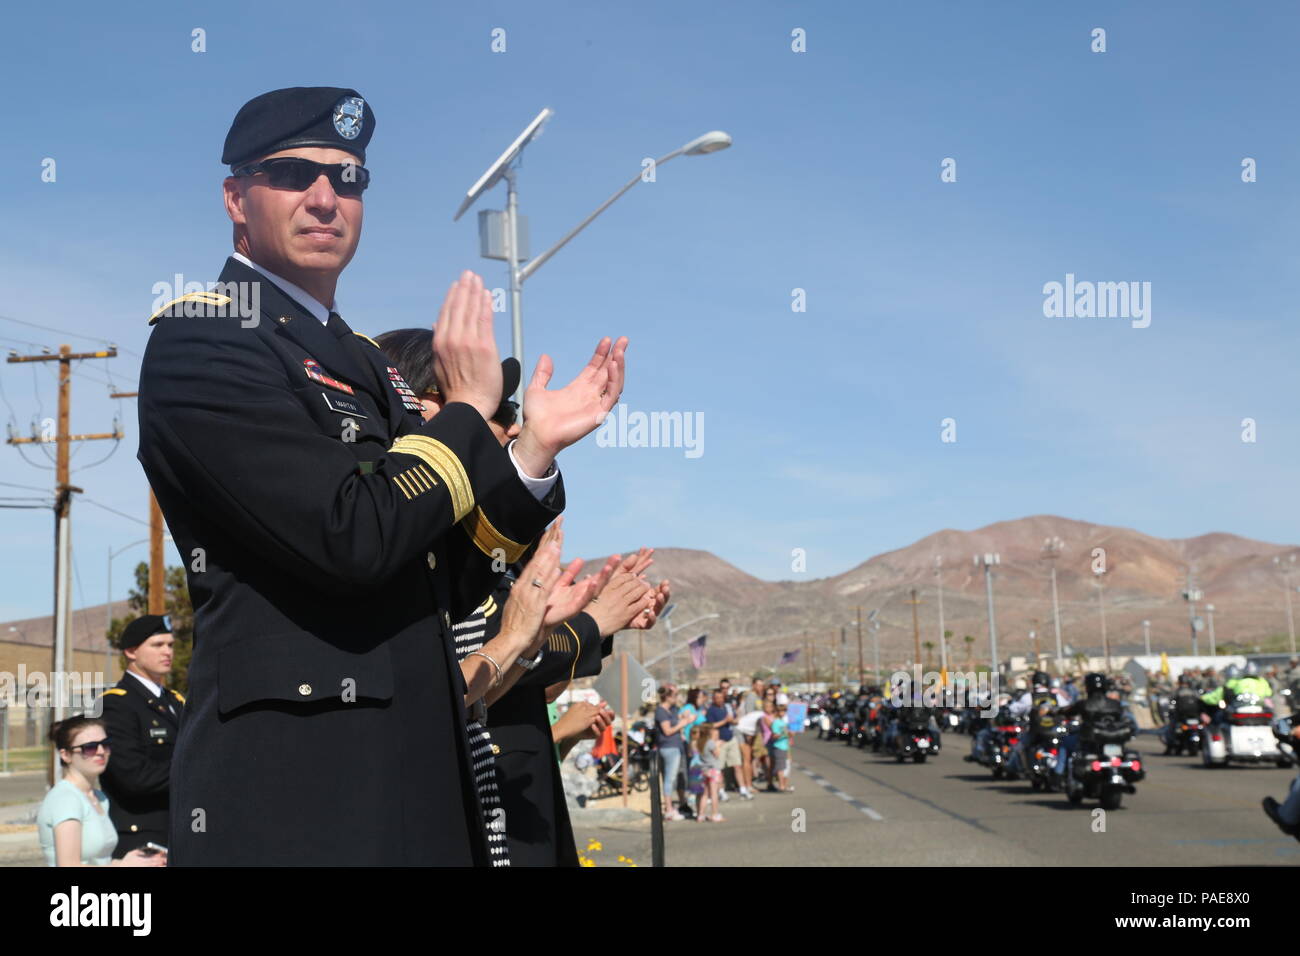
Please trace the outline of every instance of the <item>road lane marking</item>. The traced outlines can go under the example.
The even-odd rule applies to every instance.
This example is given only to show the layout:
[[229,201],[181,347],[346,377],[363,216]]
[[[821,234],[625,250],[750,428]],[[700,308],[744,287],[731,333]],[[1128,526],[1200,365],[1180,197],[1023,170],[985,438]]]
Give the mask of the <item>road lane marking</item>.
[[996,832],[973,818],[966,817],[945,808],[928,799],[909,792],[886,782],[821,752],[818,756],[856,775],[914,801],[920,803],[969,826],[991,835],[998,836]]
[[845,801],[871,819],[879,822],[883,821],[883,817],[875,810],[834,785],[823,776],[801,765],[795,765],[797,769],[807,775],[815,782],[833,795]]

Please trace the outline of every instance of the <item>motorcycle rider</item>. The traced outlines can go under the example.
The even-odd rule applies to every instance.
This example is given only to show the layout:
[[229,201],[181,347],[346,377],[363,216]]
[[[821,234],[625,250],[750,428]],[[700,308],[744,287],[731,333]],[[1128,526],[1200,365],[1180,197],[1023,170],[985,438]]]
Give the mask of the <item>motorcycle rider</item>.
[[1162,734],[1162,739],[1168,749],[1172,749],[1177,742],[1178,725],[1183,722],[1199,722],[1201,713],[1200,698],[1195,691],[1187,674],[1183,673],[1177,678],[1177,687],[1174,693],[1168,722]]
[[1118,683],[1112,678],[1107,678],[1106,683],[1106,696],[1111,699],[1117,701],[1121,706],[1123,721],[1127,723],[1134,735],[1138,734],[1140,729],[1133,712],[1122,695]]
[[1225,669],[1223,683],[1201,697],[1202,708],[1212,714],[1212,723],[1216,725],[1221,724],[1225,718],[1227,708],[1231,706],[1238,695],[1245,694],[1254,695],[1271,708],[1271,688],[1263,678],[1259,677],[1257,665],[1253,661],[1248,663],[1245,672],[1234,663]]
[[[1271,796],[1265,797],[1262,802],[1264,812],[1283,832],[1300,840],[1300,773],[1291,783],[1289,794],[1285,801],[1280,804]],[[1294,746],[1300,749],[1300,727],[1293,723],[1291,734]]]
[[[1031,688],[1028,693],[1029,705],[1022,719],[1026,727],[1008,761],[1008,771],[1023,772],[1028,768],[1028,756],[1039,740],[1044,738],[1056,724],[1056,711],[1059,705],[1056,695],[1050,685],[1050,677],[1045,671],[1037,670],[1031,676]],[[1012,709],[1016,708],[1017,701],[1012,704]]]
[[980,755],[988,753],[996,728],[1014,723],[1015,719],[1010,712],[1010,697],[1005,694],[1000,694],[997,699],[998,703],[998,708],[994,717],[980,728],[973,737],[971,753],[967,759],[978,763]]
[[1063,718],[1081,717],[1082,725],[1079,731],[1064,738],[1060,750],[1060,758],[1057,765],[1057,774],[1063,778],[1068,771],[1071,755],[1078,749],[1080,741],[1088,737],[1091,729],[1099,723],[1106,721],[1123,721],[1125,717],[1123,705],[1116,699],[1108,696],[1106,689],[1107,679],[1101,673],[1089,673],[1085,678],[1086,697],[1062,709],[1060,713]]

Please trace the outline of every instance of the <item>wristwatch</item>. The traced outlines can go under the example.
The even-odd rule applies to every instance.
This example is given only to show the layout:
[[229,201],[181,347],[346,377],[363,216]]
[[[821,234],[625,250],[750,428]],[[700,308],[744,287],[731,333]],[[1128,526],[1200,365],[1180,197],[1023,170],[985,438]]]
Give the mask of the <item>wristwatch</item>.
[[540,664],[545,652],[545,646],[539,650],[534,658],[530,659],[526,659],[522,656],[518,657],[515,662],[519,666],[529,671],[535,670]]

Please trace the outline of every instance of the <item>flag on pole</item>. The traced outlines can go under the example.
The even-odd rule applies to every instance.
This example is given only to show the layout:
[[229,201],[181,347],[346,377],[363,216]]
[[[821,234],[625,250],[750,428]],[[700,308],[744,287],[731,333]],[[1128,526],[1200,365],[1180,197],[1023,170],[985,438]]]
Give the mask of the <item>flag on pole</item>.
[[706,658],[706,644],[707,634],[703,634],[694,640],[690,641],[688,645],[690,652],[693,667],[698,670],[704,670]]
[[787,651],[782,655],[779,666],[783,666],[794,662],[797,658],[800,652],[798,649],[791,651]]

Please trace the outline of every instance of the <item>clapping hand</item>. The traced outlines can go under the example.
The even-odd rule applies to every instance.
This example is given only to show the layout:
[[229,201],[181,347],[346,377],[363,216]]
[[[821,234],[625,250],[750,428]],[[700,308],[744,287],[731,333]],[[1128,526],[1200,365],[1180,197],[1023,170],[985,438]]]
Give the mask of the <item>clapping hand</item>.
[[450,288],[439,313],[433,336],[434,376],[447,403],[460,402],[473,406],[487,421],[501,404],[503,383],[500,361],[493,330],[491,294],[484,288],[481,277],[467,270]]
[[600,341],[591,360],[567,386],[554,390],[546,389],[554,370],[552,360],[545,354],[541,356],[524,396],[525,417],[522,430],[514,448],[515,457],[528,474],[534,477],[544,477],[558,453],[595,430],[618,401],[624,384],[626,336],[613,342],[606,336]]

